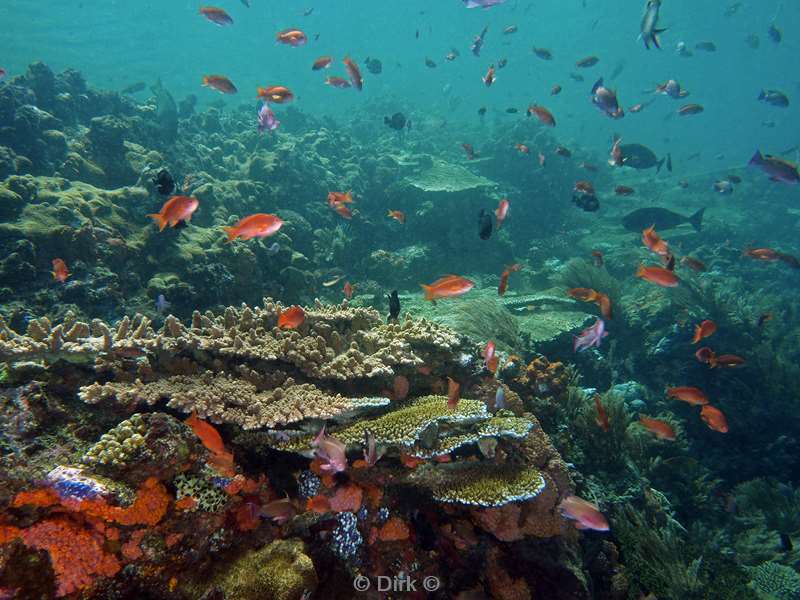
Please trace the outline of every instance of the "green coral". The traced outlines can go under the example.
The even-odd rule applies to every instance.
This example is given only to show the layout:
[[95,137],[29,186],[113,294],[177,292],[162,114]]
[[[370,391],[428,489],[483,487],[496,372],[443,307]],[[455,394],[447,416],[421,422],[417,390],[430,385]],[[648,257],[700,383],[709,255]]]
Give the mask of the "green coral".
[[751,576],[751,586],[766,600],[800,600],[800,575],[793,569],[781,564],[769,561],[748,569]]
[[203,512],[218,512],[224,507],[228,499],[227,494],[213,481],[213,473],[204,469],[200,475],[181,473],[172,480],[176,490],[176,499],[180,500],[187,497],[193,498],[197,503],[197,509]]
[[90,465],[119,465],[127,463],[140,449],[144,445],[147,427],[141,414],[136,413],[106,433],[102,435],[99,441],[91,447],[82,458],[83,462]]
[[[224,597],[229,600],[244,600],[257,598],[261,600],[299,600],[304,597],[308,597],[317,589],[318,581],[312,560],[305,552],[304,543],[300,539],[274,540],[260,549],[248,551],[232,561],[224,563],[213,580],[213,586],[222,590]],[[200,597],[200,592],[192,597]]]
[[482,462],[471,461],[438,465],[423,465],[409,479],[429,490],[434,499],[440,502],[482,507],[498,507],[509,503],[529,500],[537,496],[545,489],[546,483],[544,477],[536,468],[529,465],[522,466],[508,465],[487,465]]

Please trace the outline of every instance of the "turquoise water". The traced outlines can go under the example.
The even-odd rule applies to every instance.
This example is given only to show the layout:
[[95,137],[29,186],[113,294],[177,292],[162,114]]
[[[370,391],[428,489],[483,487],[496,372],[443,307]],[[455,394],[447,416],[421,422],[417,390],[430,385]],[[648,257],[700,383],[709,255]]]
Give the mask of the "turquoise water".
[[[268,83],[287,84],[297,92],[299,108],[315,114],[333,114],[345,118],[366,118],[365,108],[378,99],[393,103],[420,119],[448,117],[452,134],[474,125],[477,108],[485,105],[501,111],[514,105],[522,111],[532,100],[546,105],[556,114],[560,137],[600,153],[606,152],[612,131],[652,146],[660,154],[670,150],[677,162],[701,151],[701,161],[683,165],[691,173],[746,164],[756,145],[777,151],[795,146],[796,104],[783,111],[755,101],[761,88],[781,89],[792,95],[798,91],[793,61],[800,51],[800,43],[792,33],[800,27],[798,9],[788,2],[743,2],[732,17],[722,15],[730,3],[671,0],[662,6],[663,50],[646,51],[637,39],[641,10],[638,2],[622,1],[509,2],[489,9],[465,9],[459,0],[391,2],[351,0],[345,3],[253,2],[250,9],[234,0],[221,4],[234,18],[234,27],[217,27],[198,14],[198,2],[123,2],[85,0],[56,8],[45,3],[9,0],[0,7],[0,17],[6,25],[0,44],[4,67],[13,75],[38,58],[56,69],[77,68],[97,87],[115,89],[160,78],[176,96],[194,93],[205,101],[218,100],[216,92],[199,88],[202,74],[224,74],[234,81],[241,93],[230,102],[248,102],[256,87]],[[644,91],[675,77],[707,111],[700,119],[668,117],[679,102],[660,97],[642,113],[612,124],[588,104],[591,85],[598,76],[608,77],[619,63],[625,68],[612,84],[626,108],[652,98]],[[339,60],[346,53],[363,62],[368,55],[383,60],[382,75],[369,76],[363,94],[340,93],[321,84],[322,74],[310,72],[312,60],[326,53],[338,58],[327,74],[344,74]],[[298,27],[320,38],[296,49],[274,44],[274,32],[287,27]],[[684,40],[689,47],[706,40],[715,42],[718,51],[681,58],[675,55],[675,44]],[[509,61],[490,90],[480,84],[488,66],[504,56]],[[490,30],[480,59],[471,55],[467,46],[486,24]],[[601,63],[589,69],[575,69],[574,62],[588,55],[598,55]],[[767,29],[774,19],[785,36],[778,46],[768,39]],[[531,46],[551,48],[555,60],[546,63],[532,55]],[[759,36],[760,47],[753,51],[744,40],[749,33]],[[557,98],[549,98],[549,88],[558,83],[565,89]],[[443,59],[452,47],[462,52],[451,64]],[[583,74],[585,81],[578,84],[567,77],[570,72]],[[518,25],[517,33],[506,36],[500,32],[508,25]],[[435,70],[424,67],[425,56],[439,64]],[[776,122],[772,129],[761,126],[764,120]],[[451,110],[450,98],[457,98],[458,108]]]

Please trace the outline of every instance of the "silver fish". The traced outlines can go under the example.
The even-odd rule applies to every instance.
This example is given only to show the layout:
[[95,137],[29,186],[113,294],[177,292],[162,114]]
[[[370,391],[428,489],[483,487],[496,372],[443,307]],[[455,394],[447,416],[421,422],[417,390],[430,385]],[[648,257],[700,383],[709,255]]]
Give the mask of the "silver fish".
[[159,294],[155,303],[157,312],[161,314],[165,312],[172,304],[167,300],[163,294]]
[[651,42],[655,47],[660,49],[660,44],[657,36],[667,28],[658,28],[659,11],[661,4],[661,0],[648,0],[645,7],[645,12],[642,19],[640,29],[640,37],[644,42],[646,49],[649,49]]
[[495,409],[498,410],[506,408],[504,387],[500,386],[496,391],[495,402]]

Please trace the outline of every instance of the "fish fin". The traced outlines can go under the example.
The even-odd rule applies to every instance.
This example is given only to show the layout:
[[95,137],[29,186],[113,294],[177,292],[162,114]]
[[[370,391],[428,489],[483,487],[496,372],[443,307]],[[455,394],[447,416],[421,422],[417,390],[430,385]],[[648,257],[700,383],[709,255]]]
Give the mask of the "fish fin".
[[660,29],[654,29],[653,31],[652,38],[653,44],[654,44],[656,48],[661,49],[660,41],[657,36],[667,30],[667,28],[662,28]]
[[234,227],[223,227],[223,229],[226,233],[227,237],[227,242],[230,243],[237,237]]
[[432,287],[424,284],[420,284],[421,287],[424,291],[425,296],[425,300],[428,300],[433,301],[434,299],[433,294]]
[[154,214],[148,214],[145,216],[152,218],[159,227],[159,231],[163,231],[167,224],[166,218],[165,220],[160,213],[156,213]]
[[660,171],[666,159],[666,157],[663,157],[656,165],[656,172],[657,174],[661,172]]
[[705,209],[707,209],[703,207],[689,217],[689,222],[693,227],[698,232],[702,230],[702,221]]
[[764,160],[763,156],[759,150],[756,150],[754,154],[747,165],[752,166],[758,166],[762,164]]
[[593,95],[594,95],[599,87],[603,86],[603,79],[601,76],[595,83],[592,88],[591,93]]

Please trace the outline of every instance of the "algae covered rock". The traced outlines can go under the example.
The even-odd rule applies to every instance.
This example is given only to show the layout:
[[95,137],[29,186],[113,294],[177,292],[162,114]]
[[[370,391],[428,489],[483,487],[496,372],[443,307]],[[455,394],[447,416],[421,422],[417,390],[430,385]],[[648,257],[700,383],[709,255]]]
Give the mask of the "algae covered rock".
[[83,462],[91,466],[93,470],[119,480],[138,485],[150,477],[156,476],[162,479],[170,479],[203,453],[197,437],[190,428],[173,417],[163,413],[142,414],[136,413],[103,435],[84,455]]
[[298,539],[275,540],[261,549],[249,551],[229,563],[213,580],[212,585],[223,592],[225,600],[298,600],[306,594],[312,594],[316,589],[318,581],[312,560],[307,555],[302,541]]

